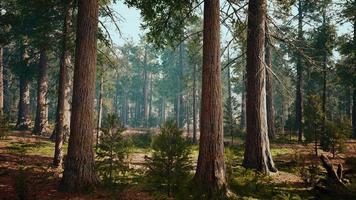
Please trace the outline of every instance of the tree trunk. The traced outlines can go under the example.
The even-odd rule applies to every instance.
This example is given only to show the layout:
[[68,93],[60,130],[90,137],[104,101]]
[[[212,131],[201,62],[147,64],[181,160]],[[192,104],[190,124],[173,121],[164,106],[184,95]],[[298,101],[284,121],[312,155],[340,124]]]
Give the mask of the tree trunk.
[[[30,94],[29,81],[27,77],[27,74],[24,72],[22,72],[19,77],[19,85],[20,91],[19,89],[20,95],[18,107],[18,117],[17,121],[16,128],[21,129],[28,129],[30,125],[31,122],[29,114],[30,108]],[[28,66],[28,55],[26,49],[26,45],[24,45],[22,55],[22,62],[24,70],[25,71]]]
[[101,75],[100,82],[100,86],[98,102],[98,109],[97,126],[96,143],[97,146],[99,143],[101,127],[102,127],[102,123],[103,107],[103,101],[104,83],[103,75]]
[[53,161],[53,167],[62,167],[63,152],[62,151],[64,139],[66,135],[69,135],[70,129],[70,102],[69,102],[71,87],[70,89],[71,81],[68,68],[71,66],[71,56],[70,49],[69,45],[71,37],[72,30],[73,0],[67,0],[66,3],[62,40],[62,52],[60,60],[60,65],[58,93],[58,98],[56,116],[56,123],[53,135],[55,136],[55,151]]
[[[303,126],[302,128],[303,122],[303,89],[304,85],[303,80],[304,82],[303,69],[301,57],[301,56],[298,52],[297,59],[296,67],[297,69],[297,76],[296,103],[296,128],[298,135],[298,141],[302,143],[303,137]],[[302,0],[298,0],[298,40],[300,44],[303,40],[303,15]]]
[[353,91],[353,100],[352,115],[352,125],[353,133],[353,137],[356,138],[356,86]]
[[[228,106],[228,120],[229,130],[229,134],[231,137],[231,144],[233,144],[233,125],[232,102],[231,82],[230,67],[230,65],[227,66],[227,67],[228,91],[228,102],[227,100]],[[228,64],[230,59],[229,51],[228,52]]]
[[150,73],[149,80],[149,98],[148,113],[148,126],[150,127],[154,125],[152,124],[150,124],[150,120],[151,120],[153,116],[152,115],[153,111],[152,113],[153,109],[152,111],[153,107],[152,107],[153,91],[153,82],[152,78],[153,80],[152,75],[153,77],[152,73]]
[[242,87],[241,98],[241,109],[240,124],[240,128],[243,130],[245,130],[246,126],[246,83],[245,78],[246,80],[246,76],[245,72],[241,72],[243,73],[242,83],[243,89]]
[[3,70],[4,72],[3,67],[3,48],[4,47],[0,46],[0,118],[3,115],[4,111],[4,87],[3,85],[4,81]]
[[265,56],[264,52],[265,44],[265,32],[266,10],[266,0],[249,0],[248,17],[248,27],[249,33],[247,39],[247,100],[246,104],[247,128],[243,166],[247,168],[252,168],[265,173],[276,172],[270,151],[269,144],[266,107],[266,92],[265,67],[264,62]]
[[144,119],[143,118],[144,123],[144,127],[147,127],[148,125],[148,99],[149,75],[147,63],[147,47],[145,47],[144,60],[144,85],[143,89],[144,105],[143,109],[144,111],[143,115]]
[[93,133],[95,129],[93,121],[95,89],[95,82],[97,50],[98,8],[98,1],[94,0],[78,0],[78,6],[77,29],[76,52],[74,74],[72,111],[71,120],[71,133],[69,139],[68,152],[65,163],[65,166],[61,183],[61,188],[66,191],[75,192],[82,192],[92,187],[98,182],[98,178],[95,172],[94,165],[93,138]]
[[266,71],[265,69],[266,75],[266,95],[267,115],[268,135],[270,139],[274,139],[276,137],[275,134],[275,112],[273,96],[273,85],[272,64],[272,58],[270,44],[268,44],[268,27],[266,22],[266,41],[265,48],[266,52],[265,55]]
[[196,143],[197,141],[197,122],[196,115],[197,117],[196,110],[196,67],[197,67],[194,63],[193,70],[193,106],[192,110],[193,118],[193,143]]
[[208,200],[220,194],[224,195],[228,194],[228,189],[225,171],[223,133],[223,119],[221,95],[221,77],[220,54],[220,9],[219,0],[207,0],[204,4],[204,21],[203,44],[203,62],[202,85],[201,113],[200,130],[200,138],[198,162],[195,177],[195,181],[205,194]]
[[41,49],[40,56],[38,82],[37,80],[38,85],[37,94],[37,108],[36,113],[35,124],[33,132],[34,134],[41,135],[45,133],[48,126],[48,104],[47,100],[48,84],[47,70],[48,64],[47,52],[46,49]]

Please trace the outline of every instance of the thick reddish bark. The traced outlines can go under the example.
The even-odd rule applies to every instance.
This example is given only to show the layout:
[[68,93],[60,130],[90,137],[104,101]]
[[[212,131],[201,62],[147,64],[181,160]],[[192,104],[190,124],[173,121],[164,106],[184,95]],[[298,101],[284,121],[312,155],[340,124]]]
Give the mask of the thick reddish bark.
[[276,171],[270,151],[268,133],[266,106],[266,94],[265,67],[264,63],[265,57],[264,51],[265,45],[265,31],[266,9],[266,0],[249,0],[248,17],[248,25],[247,48],[247,100],[246,104],[247,130],[243,167],[250,168],[267,173]]
[[62,54],[60,60],[59,84],[58,91],[58,97],[56,117],[56,124],[55,129],[53,135],[55,135],[55,151],[53,161],[53,167],[60,167],[62,164],[63,152],[62,154],[63,142],[65,135],[69,135],[70,121],[70,106],[69,99],[71,94],[70,83],[71,82],[68,68],[71,66],[71,57],[69,45],[69,41],[71,38],[72,28],[73,0],[67,0],[66,4],[62,40]]
[[220,16],[219,18],[220,9],[219,0],[206,0],[204,6],[204,22],[203,45],[203,61],[202,84],[201,118],[200,125],[200,140],[198,162],[195,177],[196,182],[208,199],[213,197],[218,194],[226,195],[228,191],[225,170],[224,155],[223,132],[223,128],[221,92],[221,76],[220,53]]
[[192,114],[193,116],[193,143],[196,143],[197,141],[197,123],[196,114],[197,116],[196,111],[196,70],[197,66],[195,65],[194,64],[193,69],[193,99]]
[[93,138],[95,127],[93,122],[94,118],[95,77],[96,73],[97,43],[98,15],[98,0],[78,0],[78,6],[76,50],[74,74],[73,93],[71,125],[68,150],[63,175],[61,182],[61,188],[66,191],[77,192],[82,192],[92,187],[98,182],[98,178],[95,172],[94,165]]
[[37,84],[38,82],[37,95],[37,106],[35,122],[35,126],[33,132],[34,134],[41,135],[46,132],[46,128],[48,127],[48,108],[47,97],[48,87],[47,66],[48,60],[47,56],[46,49],[41,49],[40,55],[39,70],[38,79]]

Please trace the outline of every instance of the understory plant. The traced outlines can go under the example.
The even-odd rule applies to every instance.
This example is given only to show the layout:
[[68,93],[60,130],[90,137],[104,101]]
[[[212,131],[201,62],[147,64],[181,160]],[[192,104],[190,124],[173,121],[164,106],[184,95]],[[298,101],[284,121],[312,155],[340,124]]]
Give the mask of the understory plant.
[[184,185],[188,183],[190,172],[193,169],[190,156],[191,150],[189,143],[183,136],[183,132],[177,126],[173,121],[166,122],[160,129],[160,132],[153,138],[152,147],[152,157],[145,157],[147,164],[148,168],[147,177],[148,184],[156,189],[164,191],[170,197],[174,194],[176,195],[180,193],[182,188],[184,188]]

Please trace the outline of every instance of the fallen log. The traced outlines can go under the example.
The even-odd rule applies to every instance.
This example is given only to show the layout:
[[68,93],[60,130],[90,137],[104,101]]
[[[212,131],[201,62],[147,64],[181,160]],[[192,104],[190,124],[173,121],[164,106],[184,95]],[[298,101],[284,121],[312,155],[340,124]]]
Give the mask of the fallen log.
[[323,193],[326,193],[331,195],[335,195],[341,197],[341,196],[347,198],[351,196],[352,194],[351,190],[347,187],[343,180],[343,168],[341,164],[339,164],[336,170],[330,161],[325,155],[321,155],[320,157],[322,164],[322,165],[325,169],[327,173],[327,177],[325,179],[321,179],[315,187],[318,190]]

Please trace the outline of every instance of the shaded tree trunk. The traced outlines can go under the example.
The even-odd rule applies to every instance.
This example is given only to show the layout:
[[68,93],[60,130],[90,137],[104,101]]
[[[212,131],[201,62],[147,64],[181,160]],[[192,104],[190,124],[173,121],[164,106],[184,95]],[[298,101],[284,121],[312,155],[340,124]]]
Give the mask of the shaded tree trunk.
[[[230,65],[227,66],[227,70],[228,88],[228,109],[227,107],[228,113],[228,120],[229,130],[229,134],[231,137],[231,144],[233,144],[233,125],[232,102],[231,82],[230,67]],[[230,59],[229,51],[228,52],[228,64]]]
[[[297,74],[296,103],[296,128],[298,135],[298,141],[302,143],[303,137],[303,126],[302,128],[303,122],[303,92],[304,82],[303,69],[301,56],[298,52],[297,59],[296,67],[297,69]],[[298,0],[298,40],[300,44],[303,40],[303,15],[302,0]]]
[[193,70],[193,106],[192,110],[193,118],[193,143],[196,143],[197,141],[197,122],[196,115],[197,117],[196,108],[196,67],[197,67],[194,63]]
[[228,189],[225,171],[223,135],[223,125],[221,81],[220,50],[220,9],[219,0],[207,0],[204,4],[204,21],[203,44],[203,62],[202,85],[202,89],[200,130],[201,134],[200,135],[199,154],[195,177],[196,182],[204,192],[208,199],[210,199],[219,194],[225,195],[228,194]]
[[265,55],[266,71],[265,69],[266,75],[266,95],[267,115],[268,135],[270,139],[274,139],[276,137],[275,134],[275,112],[273,94],[273,85],[272,64],[272,58],[270,45],[268,43],[268,27],[266,23],[266,34]]
[[38,79],[37,84],[38,82],[37,97],[37,108],[36,113],[35,124],[33,132],[34,134],[41,135],[45,133],[48,126],[48,104],[47,100],[48,84],[47,69],[48,65],[47,50],[45,49],[41,49],[40,55],[39,70]]
[[352,115],[352,125],[353,133],[353,137],[356,138],[356,86],[353,91],[353,100]]
[[241,72],[243,73],[242,83],[243,89],[242,87],[241,98],[241,109],[240,124],[240,128],[243,130],[245,130],[246,126],[246,80],[245,82],[246,77],[245,72]]
[[16,128],[21,129],[28,129],[30,125],[31,122],[29,114],[30,110],[30,92],[29,81],[26,73],[25,72],[28,66],[28,57],[29,57],[26,50],[26,45],[24,45],[22,51],[22,62],[24,70],[20,75],[19,78],[19,85],[20,91],[19,89],[20,95],[18,107],[18,117],[17,121]]
[[3,86],[4,82],[4,75],[3,71],[4,73],[3,60],[3,48],[0,44],[0,116],[2,116],[4,112],[4,84]]
[[144,79],[143,96],[144,104],[143,111],[144,111],[143,115],[144,127],[147,127],[148,125],[148,99],[149,81],[149,75],[147,63],[147,47],[145,47],[144,60]]
[[74,73],[73,94],[71,124],[68,150],[62,179],[60,185],[63,190],[73,192],[82,192],[93,186],[98,182],[98,178],[95,172],[94,166],[93,137],[93,133],[95,129],[93,121],[95,89],[95,82],[97,49],[98,9],[98,1],[94,0],[78,0],[77,34],[75,64]]
[[64,139],[66,135],[69,135],[70,129],[70,102],[69,102],[71,87],[70,89],[71,82],[69,72],[69,68],[71,64],[70,42],[72,30],[73,0],[67,0],[66,3],[64,23],[63,27],[62,44],[62,53],[60,59],[60,64],[58,93],[58,97],[56,115],[56,124],[53,133],[55,140],[55,151],[53,161],[53,166],[58,167],[62,166],[63,153],[62,151]]
[[149,98],[148,113],[148,126],[150,127],[154,124],[150,124],[150,118],[151,120],[153,116],[152,115],[153,111],[152,113],[153,109],[152,111],[153,107],[152,106],[153,90],[153,84],[152,75],[153,77],[152,73],[150,73],[149,80]]
[[247,131],[243,164],[244,167],[258,170],[268,174],[270,172],[276,172],[270,151],[268,133],[266,106],[266,86],[264,61],[265,57],[264,51],[265,45],[265,32],[266,10],[266,0],[249,0],[248,17],[248,27],[249,33],[247,39],[247,100],[246,105],[247,127]]

